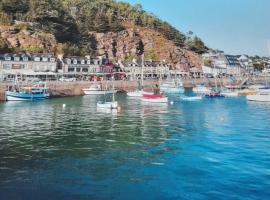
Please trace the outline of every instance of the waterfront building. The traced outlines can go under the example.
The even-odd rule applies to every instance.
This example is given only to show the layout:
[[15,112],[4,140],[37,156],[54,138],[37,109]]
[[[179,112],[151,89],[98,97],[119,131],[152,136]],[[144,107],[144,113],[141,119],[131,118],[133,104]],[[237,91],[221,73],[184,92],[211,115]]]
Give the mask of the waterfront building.
[[[143,71],[144,79],[167,78],[170,74],[170,71],[171,65],[169,65],[162,61],[145,61]],[[121,69],[125,72],[127,79],[136,80],[141,78],[142,71],[142,67],[135,59],[132,61],[119,61],[118,64]]]
[[[215,75],[224,74],[229,75],[240,76],[241,74],[245,74],[247,69],[246,64],[248,65],[247,62],[249,62],[246,57],[233,55],[224,54],[224,52],[216,50],[212,50],[202,56],[204,60],[204,61],[208,61],[208,65],[207,66],[203,66],[203,73],[206,74],[211,73],[209,74]],[[240,62],[242,61],[243,63]]]
[[112,74],[116,71],[117,71],[117,68],[106,59],[102,57],[98,58],[82,57],[73,56],[71,57],[66,57],[63,59],[61,73],[62,71],[62,75],[70,77],[80,77],[85,80],[86,80],[93,79],[91,78],[98,76],[96,77],[110,78]]
[[57,69],[57,62],[56,57],[52,54],[38,54],[32,55],[24,53],[17,54],[13,54],[7,53],[0,56],[0,78],[3,80],[10,80],[10,81],[14,80],[17,75],[19,75],[23,78],[36,76],[34,77],[37,77],[44,78],[49,75],[49,76],[53,76],[57,75],[55,73]]
[[63,63],[62,70],[64,74],[68,75],[83,74],[87,75],[88,74],[96,74],[100,73],[100,67],[103,63],[102,64],[102,59],[91,58],[83,57],[77,57],[73,56],[71,57],[66,57],[63,59]]

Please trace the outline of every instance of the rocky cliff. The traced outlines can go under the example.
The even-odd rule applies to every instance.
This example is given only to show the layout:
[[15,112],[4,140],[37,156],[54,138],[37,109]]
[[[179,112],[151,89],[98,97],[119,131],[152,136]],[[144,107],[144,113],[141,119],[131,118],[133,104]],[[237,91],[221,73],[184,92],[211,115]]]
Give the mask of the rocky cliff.
[[139,27],[129,28],[125,30],[118,32],[99,33],[95,32],[89,33],[97,40],[97,50],[98,54],[102,55],[107,53],[109,56],[109,58],[115,58],[123,60],[126,59],[132,59],[138,52],[143,47],[146,60],[163,60],[171,65],[175,68],[180,69],[180,68],[186,70],[192,67],[200,67],[202,62],[201,56],[195,53],[184,48],[177,47],[173,42],[168,40],[161,34],[157,32],[150,29]]
[[[173,42],[168,40],[161,34],[150,29],[139,27],[134,27],[118,32],[112,32],[104,33],[90,32],[88,37],[94,37],[96,41],[96,45],[97,55],[103,55],[107,53],[110,59],[118,60],[119,59],[123,60],[127,59],[131,59],[143,48],[146,60],[163,60],[173,66],[174,68],[187,70],[191,67],[201,67],[201,56],[184,48],[177,47]],[[31,53],[55,53],[62,52],[61,44],[56,41],[55,36],[49,33],[31,31],[24,29],[20,30],[13,26],[0,26],[0,37],[5,40],[9,47],[14,49],[18,52],[23,51],[27,51]]]
[[0,38],[7,43],[8,47],[13,50],[11,51],[20,52],[25,51],[31,53],[47,53],[54,52],[56,48],[57,44],[55,37],[52,34],[48,33],[31,31],[24,29],[18,29],[17,27],[13,26],[1,26],[0,24]]

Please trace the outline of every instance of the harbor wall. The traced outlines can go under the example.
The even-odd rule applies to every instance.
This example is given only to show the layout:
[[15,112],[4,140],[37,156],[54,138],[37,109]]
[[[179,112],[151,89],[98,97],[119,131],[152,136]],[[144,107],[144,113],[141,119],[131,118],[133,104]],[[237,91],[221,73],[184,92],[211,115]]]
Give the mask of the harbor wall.
[[[50,90],[51,96],[53,97],[76,96],[84,95],[82,90],[83,88],[87,88],[90,86],[91,82],[83,81],[85,82],[64,82],[57,81],[53,82],[47,82],[47,86]],[[136,89],[138,85],[138,81],[114,81],[114,86],[118,91],[129,92],[127,91],[132,91]],[[208,86],[214,86],[215,84],[215,80],[213,79],[186,79],[188,80],[183,80],[184,86],[184,87],[188,88],[192,88],[193,87],[197,84],[201,84],[203,83]],[[4,101],[5,99],[5,91],[8,86],[12,85],[12,83],[0,83],[0,101]],[[144,88],[147,92],[152,90],[152,86],[158,81],[154,80],[147,80],[145,81],[144,82]],[[259,78],[255,80],[249,81],[249,84],[256,84],[261,83],[270,82],[270,76],[267,81],[265,78]],[[113,85],[111,81],[102,81],[101,84],[102,88],[106,88],[110,89]],[[217,82],[218,85],[224,85],[230,81],[227,79],[219,79]],[[31,86],[28,84],[24,84],[26,85],[21,85],[24,86]]]

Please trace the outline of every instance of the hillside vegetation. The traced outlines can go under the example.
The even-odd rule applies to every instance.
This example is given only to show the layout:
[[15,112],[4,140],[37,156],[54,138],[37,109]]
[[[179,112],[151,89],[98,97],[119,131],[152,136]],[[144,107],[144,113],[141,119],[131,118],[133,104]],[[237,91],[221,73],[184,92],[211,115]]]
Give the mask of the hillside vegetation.
[[[168,23],[161,20],[157,17],[144,11],[141,5],[137,4],[133,6],[127,3],[121,2],[117,2],[113,0],[1,0],[0,5],[0,21],[1,25],[14,26],[14,20],[28,23],[24,27],[16,25],[17,31],[27,30],[30,34],[37,32],[43,32],[47,34],[52,34],[55,38],[57,43],[61,43],[61,49],[55,47],[58,51],[62,51],[66,54],[70,54],[83,55],[88,54],[93,55],[97,54],[97,44],[99,41],[89,33],[96,32],[105,34],[111,32],[117,33],[126,30],[132,26],[150,29],[160,34],[169,41],[173,43],[177,47],[192,51],[199,54],[203,53],[208,49],[198,37],[188,37],[179,31]],[[5,49],[9,49],[5,39],[0,39],[0,48]],[[16,48],[15,51],[21,50]]]

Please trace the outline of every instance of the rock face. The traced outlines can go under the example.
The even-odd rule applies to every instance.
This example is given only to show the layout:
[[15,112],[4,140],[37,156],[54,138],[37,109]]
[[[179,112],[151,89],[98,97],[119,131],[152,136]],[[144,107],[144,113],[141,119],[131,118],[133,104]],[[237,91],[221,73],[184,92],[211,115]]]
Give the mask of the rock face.
[[155,57],[160,60],[163,60],[167,63],[171,64],[173,68],[187,70],[192,67],[196,67],[200,68],[202,61],[201,57],[198,54],[176,46],[172,42],[168,40],[161,34],[146,28],[137,27],[135,28],[131,28],[118,32],[99,33],[95,32],[90,32],[91,36],[95,38],[97,42],[97,50],[98,54],[102,55],[106,53],[108,54],[109,58],[124,59],[132,55],[136,55],[140,49],[140,47],[143,43],[145,55],[151,55]]
[[4,38],[8,43],[10,47],[14,48],[20,51],[26,50],[31,52],[32,51],[38,51],[41,53],[50,53],[54,51],[57,44],[55,38],[52,34],[41,32],[33,32],[33,33],[27,30],[19,30],[15,28],[12,26],[0,26],[0,37]]
[[[163,35],[148,28],[137,27],[133,27],[119,32],[98,33],[96,32],[89,32],[90,36],[96,39],[97,54],[100,55],[108,54],[109,58],[115,60],[119,59],[123,60],[131,58],[137,54],[142,53],[140,52],[143,48],[146,59],[161,60],[171,65],[173,69],[178,69],[187,70],[193,67],[201,68],[202,58],[197,54],[186,49],[175,46],[173,42],[166,39]],[[20,31],[13,26],[0,26],[0,37],[4,38],[8,42],[9,46],[16,49],[16,51],[27,51],[30,53],[36,52],[43,53],[53,53],[55,50],[58,44],[54,36],[50,33],[38,32],[32,32],[24,29]]]

